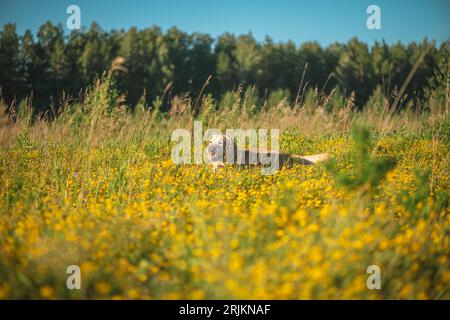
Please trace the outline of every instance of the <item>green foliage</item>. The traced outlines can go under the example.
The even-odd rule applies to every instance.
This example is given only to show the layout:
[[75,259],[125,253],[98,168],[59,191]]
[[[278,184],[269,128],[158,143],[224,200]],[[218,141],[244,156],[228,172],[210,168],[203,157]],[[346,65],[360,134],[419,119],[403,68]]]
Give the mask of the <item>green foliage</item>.
[[382,88],[379,84],[374,90],[368,100],[365,106],[365,108],[369,109],[373,112],[378,114],[382,114],[382,112],[386,110],[388,102],[385,95],[384,95],[382,91]]
[[114,81],[111,76],[111,73],[104,73],[96,82],[94,86],[90,90],[90,91],[85,100],[84,109],[87,113],[91,115],[98,116],[105,114],[111,114],[113,110],[117,104],[118,98],[118,92],[115,85]]
[[352,131],[352,136],[354,145],[352,153],[353,166],[351,171],[343,171],[338,168],[338,164],[335,159],[331,159],[327,164],[327,168],[329,172],[334,178],[337,185],[351,191],[358,190],[363,193],[372,192],[383,180],[388,172],[394,167],[395,163],[392,159],[384,157],[378,157],[371,154],[370,130],[366,127],[361,125],[355,125]]
[[409,190],[404,190],[400,191],[397,198],[400,204],[410,213],[413,223],[418,221],[421,218],[427,218],[432,210],[439,212],[445,212],[448,207],[448,192],[443,191],[439,191],[435,194],[432,194],[431,181],[431,169],[429,168],[422,169],[416,168],[414,171],[414,189],[412,192]]
[[445,106],[448,110],[448,102],[450,94],[450,40],[448,40],[442,44],[438,52],[436,57],[438,66],[436,71],[433,77],[428,78],[428,85],[425,91],[425,95],[428,99],[428,103],[427,107],[430,108],[430,106]]
[[160,117],[161,113],[161,108],[163,104],[163,101],[160,96],[156,96],[152,101],[152,117],[156,118]]
[[271,92],[270,93],[266,103],[269,109],[270,108],[275,107],[284,99],[288,100],[289,98],[290,100],[290,92],[286,89],[278,89]]
[[417,213],[422,213],[429,210],[427,203],[428,199],[430,195],[430,178],[431,170],[429,169],[420,170],[415,168],[414,172],[415,178],[414,184],[415,189],[412,194],[406,190],[401,191],[398,198],[400,203],[404,206],[407,211],[417,220],[419,217]]

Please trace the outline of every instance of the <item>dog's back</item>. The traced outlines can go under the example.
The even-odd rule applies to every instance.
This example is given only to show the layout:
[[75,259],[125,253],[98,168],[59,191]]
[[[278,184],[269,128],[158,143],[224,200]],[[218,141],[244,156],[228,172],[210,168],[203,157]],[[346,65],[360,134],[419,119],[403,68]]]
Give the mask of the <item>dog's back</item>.
[[257,159],[258,164],[261,164],[260,160],[262,154],[267,158],[273,155],[278,156],[280,166],[287,166],[295,164],[312,165],[320,162],[327,161],[331,156],[330,154],[326,153],[304,156],[294,154],[290,154],[278,152],[270,150],[245,150],[245,164],[249,164],[249,159],[251,159],[251,155],[253,155],[253,159]]

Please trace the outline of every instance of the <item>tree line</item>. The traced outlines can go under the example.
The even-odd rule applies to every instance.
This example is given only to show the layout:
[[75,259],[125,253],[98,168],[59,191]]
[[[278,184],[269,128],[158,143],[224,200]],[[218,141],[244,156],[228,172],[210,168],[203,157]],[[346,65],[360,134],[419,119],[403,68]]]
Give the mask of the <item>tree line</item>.
[[[411,44],[376,42],[371,47],[354,37],[346,43],[334,43],[325,47],[316,42],[308,42],[298,45],[291,41],[279,43],[268,37],[260,43],[250,33],[236,36],[227,32],[214,39],[206,33],[187,33],[173,27],[165,31],[156,26],[140,30],[134,27],[127,30],[104,31],[95,22],[88,28],[65,34],[62,26],[45,22],[34,35],[29,29],[22,35],[17,35],[15,24],[5,24],[0,34],[0,82],[2,98],[8,104],[32,97],[34,111],[41,112],[60,104],[63,96],[79,99],[91,84],[120,57],[122,70],[116,78],[117,89],[126,99],[127,105],[133,106],[143,97],[147,99],[165,99],[185,93],[195,96],[201,92],[219,99],[233,89],[251,87],[257,97],[263,98],[275,91],[293,100],[301,92],[308,89],[328,93],[335,89],[347,96],[354,92],[357,106],[362,107],[376,89],[389,98],[398,90],[424,50],[431,45],[427,39]],[[448,41],[440,46],[434,45],[419,65],[405,92],[406,97],[420,99],[438,68],[440,56],[448,56]],[[205,81],[211,76],[210,80],[205,87]]]

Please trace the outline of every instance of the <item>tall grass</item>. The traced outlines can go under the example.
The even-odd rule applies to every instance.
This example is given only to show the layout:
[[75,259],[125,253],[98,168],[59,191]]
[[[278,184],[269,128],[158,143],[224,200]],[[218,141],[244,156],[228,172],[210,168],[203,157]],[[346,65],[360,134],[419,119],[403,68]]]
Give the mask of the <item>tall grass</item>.
[[[324,96],[315,90],[291,102],[286,97],[274,95],[262,105],[254,103],[252,89],[239,88],[218,102],[202,92],[194,101],[189,95],[172,98],[167,113],[161,108],[164,98],[153,99],[148,105],[145,98],[134,108],[124,107],[109,73],[88,90],[82,102],[65,101],[51,118],[46,115],[34,115],[28,100],[6,113],[5,105],[0,110],[0,298],[363,298],[449,298],[449,265],[448,255],[449,125],[448,102],[431,95],[421,112],[391,109],[385,96],[374,97],[362,111],[354,105],[354,97]],[[283,151],[301,154],[329,152],[335,159],[326,166],[295,166],[268,177],[261,176],[258,170],[227,167],[215,174],[208,166],[175,166],[170,160],[170,133],[177,128],[192,128],[194,120],[202,120],[205,128],[281,128],[281,147]],[[382,271],[382,291],[370,291],[365,287],[366,266],[379,264]],[[82,290],[69,291],[65,285],[66,267],[71,264],[81,265]]]
[[23,100],[17,108],[6,106],[3,102],[0,106],[1,117],[0,142],[2,146],[10,146],[25,136],[30,142],[39,143],[46,141],[83,144],[87,147],[113,141],[126,144],[132,141],[145,143],[153,140],[163,131],[167,132],[178,127],[190,128],[194,120],[202,120],[207,127],[223,128],[236,127],[242,128],[253,127],[278,128],[284,130],[292,129],[303,135],[312,136],[349,133],[354,124],[363,122],[377,132],[385,134],[401,131],[411,134],[444,134],[448,131],[449,113],[449,95],[444,101],[440,100],[436,101],[432,95],[420,104],[427,107],[415,112],[410,106],[401,110],[391,109],[387,99],[378,90],[363,109],[355,107],[353,93],[348,97],[334,97],[334,91],[329,95],[322,95],[316,91],[311,91],[308,97],[301,104],[291,105],[282,92],[265,101],[263,107],[252,104],[251,89],[243,93],[239,87],[236,92],[225,95],[221,102],[215,101],[210,95],[199,95],[194,102],[188,95],[181,97],[173,97],[169,103],[169,110],[164,113],[160,111],[161,103],[157,98],[150,106],[144,99],[133,108],[119,103],[120,100],[114,86],[110,73],[106,73],[85,95],[83,101],[73,103],[65,99],[54,115],[44,114],[33,115],[30,99]]

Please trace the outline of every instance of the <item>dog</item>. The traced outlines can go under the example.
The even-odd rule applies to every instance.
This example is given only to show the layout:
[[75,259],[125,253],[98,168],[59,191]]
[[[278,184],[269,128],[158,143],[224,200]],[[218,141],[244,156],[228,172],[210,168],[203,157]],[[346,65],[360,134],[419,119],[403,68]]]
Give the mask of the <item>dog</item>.
[[304,156],[294,154],[290,154],[269,150],[255,150],[239,149],[234,142],[229,136],[221,134],[213,134],[207,147],[208,158],[213,166],[213,169],[216,170],[220,167],[224,167],[226,162],[235,165],[258,165],[262,166],[267,165],[269,159],[275,159],[279,167],[285,166],[288,167],[296,164],[311,165],[328,160],[331,156],[330,154],[326,153]]

